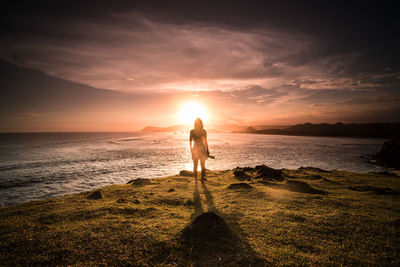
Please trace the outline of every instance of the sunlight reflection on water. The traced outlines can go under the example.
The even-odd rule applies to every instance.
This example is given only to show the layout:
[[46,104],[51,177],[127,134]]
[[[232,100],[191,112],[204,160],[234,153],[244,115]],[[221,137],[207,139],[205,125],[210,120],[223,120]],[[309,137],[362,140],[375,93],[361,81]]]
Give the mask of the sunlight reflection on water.
[[[130,133],[54,133],[52,134],[28,134],[0,135],[0,205],[6,205],[89,190],[111,184],[120,184],[136,178],[153,178],[176,174],[183,169],[192,169],[187,134],[162,133],[158,134]],[[230,169],[239,166],[252,166],[263,164],[276,168],[297,168],[301,166],[312,166],[330,170],[335,169],[363,172],[373,171],[376,167],[366,162],[361,156],[377,152],[384,140],[374,139],[307,137],[264,135],[208,133],[210,151],[217,159],[207,161],[207,168],[214,170]]]

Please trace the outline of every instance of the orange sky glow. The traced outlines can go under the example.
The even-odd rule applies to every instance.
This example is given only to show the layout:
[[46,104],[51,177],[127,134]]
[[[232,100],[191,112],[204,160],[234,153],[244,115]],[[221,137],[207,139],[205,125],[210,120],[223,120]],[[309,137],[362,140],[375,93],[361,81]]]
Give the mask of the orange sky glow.
[[190,124],[195,117],[203,117],[207,127],[230,130],[232,125],[248,126],[265,124],[284,125],[309,122],[315,123],[358,122],[381,122],[398,121],[400,112],[400,98],[398,91],[400,84],[400,72],[388,66],[377,71],[349,71],[363,59],[363,52],[351,51],[326,53],[326,45],[321,38],[308,32],[296,31],[266,23],[247,28],[211,23],[174,23],[156,19],[137,12],[112,12],[102,21],[54,19],[54,30],[49,23],[43,25],[48,31],[55,30],[58,34],[28,35],[18,38],[7,36],[1,39],[1,67],[3,79],[0,118],[0,131],[137,131],[146,126],[169,126],[177,124]]

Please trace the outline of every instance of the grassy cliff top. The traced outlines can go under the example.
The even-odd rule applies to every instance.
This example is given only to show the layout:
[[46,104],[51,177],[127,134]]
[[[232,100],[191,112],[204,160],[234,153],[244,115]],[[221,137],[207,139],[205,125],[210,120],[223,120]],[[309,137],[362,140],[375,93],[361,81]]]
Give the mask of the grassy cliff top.
[[[180,175],[151,180],[150,184],[138,182],[104,187],[94,193],[90,192],[26,203],[0,209],[0,262],[5,265],[129,265],[239,265],[264,265],[343,264],[348,265],[385,264],[400,265],[400,177],[383,174],[364,174],[339,171],[325,171],[314,168],[301,168],[296,170],[283,170],[283,179],[278,180],[259,178],[254,170],[229,171],[209,171],[206,183]],[[212,219],[194,220],[197,216],[209,211],[217,215],[217,220]]]

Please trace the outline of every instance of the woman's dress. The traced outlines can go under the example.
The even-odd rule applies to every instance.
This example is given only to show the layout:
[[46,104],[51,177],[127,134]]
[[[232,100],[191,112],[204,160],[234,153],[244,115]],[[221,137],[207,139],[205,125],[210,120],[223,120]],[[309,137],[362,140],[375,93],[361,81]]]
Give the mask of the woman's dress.
[[206,160],[208,157],[207,150],[202,137],[207,137],[207,134],[205,130],[197,131],[193,129],[193,130],[190,131],[190,140],[194,141],[193,149],[192,150],[192,160]]

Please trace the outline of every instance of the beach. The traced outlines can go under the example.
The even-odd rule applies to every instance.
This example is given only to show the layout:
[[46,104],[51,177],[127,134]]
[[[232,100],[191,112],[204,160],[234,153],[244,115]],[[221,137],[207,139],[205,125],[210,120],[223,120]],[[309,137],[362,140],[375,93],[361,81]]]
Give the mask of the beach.
[[[136,178],[151,179],[173,175],[184,169],[192,169],[192,163],[190,154],[188,133],[20,133],[16,134],[0,134],[0,206],[8,206],[25,202],[87,191],[113,184],[122,184]],[[232,169],[238,166],[254,166],[264,164],[274,168],[296,169],[302,166],[311,166],[329,170],[342,170],[356,172],[382,171],[381,167],[371,164],[367,160],[368,156],[379,151],[384,141],[383,139],[349,138],[240,134],[225,133],[209,133],[209,151],[217,158],[207,161],[207,169],[220,170]]]

